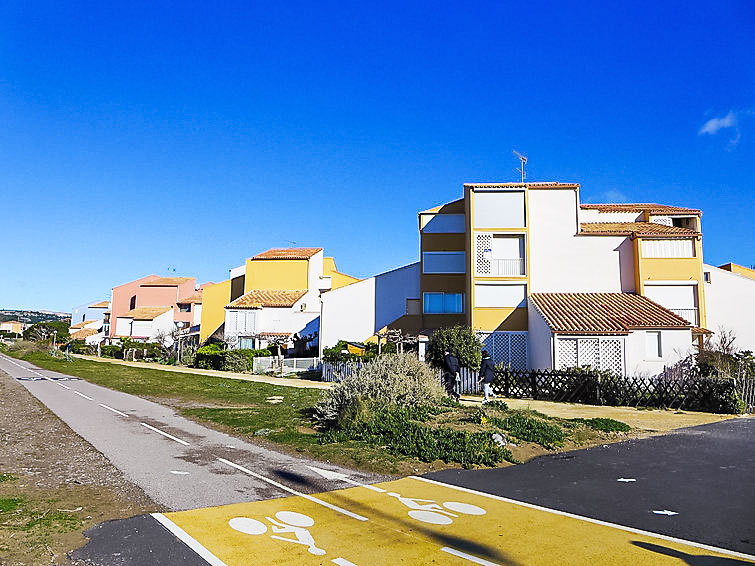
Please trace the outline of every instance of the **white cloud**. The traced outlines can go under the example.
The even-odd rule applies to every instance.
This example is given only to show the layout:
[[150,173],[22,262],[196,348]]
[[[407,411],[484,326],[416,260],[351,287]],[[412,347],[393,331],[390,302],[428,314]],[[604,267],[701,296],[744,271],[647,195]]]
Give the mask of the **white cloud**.
[[733,127],[737,127],[738,123],[737,115],[734,111],[730,111],[726,116],[719,118],[713,118],[707,121],[698,132],[699,135],[708,134],[714,135],[715,134],[722,129]]
[[629,198],[625,194],[618,190],[609,190],[601,193],[600,196],[600,202],[605,203],[625,203],[629,202]]

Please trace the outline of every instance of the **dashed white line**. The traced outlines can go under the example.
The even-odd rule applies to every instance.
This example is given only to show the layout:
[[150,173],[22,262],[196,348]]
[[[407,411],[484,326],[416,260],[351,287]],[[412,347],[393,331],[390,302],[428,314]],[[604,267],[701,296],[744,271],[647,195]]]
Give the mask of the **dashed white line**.
[[191,445],[187,442],[169,434],[163,431],[148,424],[142,422],[141,425],[168,438],[177,442],[185,446]]
[[54,382],[59,386],[69,390],[71,389],[70,387],[61,383],[57,382]]
[[300,492],[264,476],[256,473],[242,466],[223,458],[217,457],[218,460],[245,473],[270,484],[293,495],[298,496],[355,519],[362,521],[369,521],[366,517],[357,514],[307,494]]
[[99,407],[100,406],[112,412],[124,417],[130,416],[126,414],[105,404],[99,403]]
[[477,557],[449,547],[444,547],[439,550],[447,553],[467,560],[482,566],[500,566],[499,564]]
[[93,401],[94,399],[78,391],[74,390],[72,390],[73,393],[78,395],[88,400]]

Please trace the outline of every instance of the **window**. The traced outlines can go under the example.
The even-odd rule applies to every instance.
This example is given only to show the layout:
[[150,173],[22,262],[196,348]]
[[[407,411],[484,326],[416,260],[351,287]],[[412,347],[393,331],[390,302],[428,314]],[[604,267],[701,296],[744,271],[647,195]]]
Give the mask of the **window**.
[[132,310],[136,308],[136,295],[135,295],[131,297],[130,302],[130,310]]
[[255,345],[254,342],[254,338],[248,337],[239,337],[238,348],[241,349],[254,349]]
[[458,314],[464,312],[464,293],[431,293],[423,293],[423,309],[425,314]]
[[705,283],[711,283],[711,272],[704,272],[704,279]]
[[662,352],[661,331],[645,331],[646,355],[647,359],[657,359],[662,358]]
[[643,239],[641,245],[642,257],[649,258],[690,258],[695,257],[694,243],[692,239]]
[[479,283],[474,286],[475,293],[474,298],[475,307],[490,308],[505,308],[522,307],[526,306],[526,285],[511,284],[485,284]]
[[525,200],[524,191],[475,191],[473,204],[474,222],[474,228],[519,228],[525,226]]
[[179,307],[179,312],[191,312],[191,304],[180,304]]
[[423,252],[423,273],[455,274],[454,273],[462,274],[466,272],[466,255],[464,251],[452,252]]
[[494,234],[481,232],[475,234],[475,274],[481,276],[525,276],[525,244],[524,235],[518,234]]
[[406,315],[420,315],[420,300],[417,298],[413,298],[411,299],[406,299]]

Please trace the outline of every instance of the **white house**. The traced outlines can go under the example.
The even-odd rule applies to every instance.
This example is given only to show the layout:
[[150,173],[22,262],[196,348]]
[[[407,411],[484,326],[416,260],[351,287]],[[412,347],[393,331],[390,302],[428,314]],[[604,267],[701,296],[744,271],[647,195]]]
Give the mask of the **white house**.
[[129,337],[135,340],[147,342],[153,341],[159,337],[163,337],[169,346],[172,342],[172,334],[176,328],[174,321],[173,307],[137,307],[116,318],[116,335],[120,337]]
[[735,346],[743,350],[755,351],[755,278],[755,271],[735,265],[727,264],[726,269],[705,264],[704,268],[705,290],[705,301],[707,316],[707,326],[711,331],[718,332],[722,329],[733,331],[736,337]]
[[692,349],[691,323],[646,297],[630,293],[596,293],[533,293],[529,298],[528,318],[530,354],[530,366],[534,369],[558,369],[587,366],[623,375],[657,375],[665,366],[673,364],[690,353]]

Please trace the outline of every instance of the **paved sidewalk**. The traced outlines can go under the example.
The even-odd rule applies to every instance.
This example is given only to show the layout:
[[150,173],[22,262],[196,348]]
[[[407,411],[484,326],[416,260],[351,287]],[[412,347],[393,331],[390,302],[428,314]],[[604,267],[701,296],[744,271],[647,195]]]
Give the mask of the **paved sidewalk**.
[[320,382],[300,379],[231,372],[166,365],[150,362],[135,362],[85,355],[73,354],[73,357],[91,361],[129,366],[137,368],[144,368],[181,373],[210,376],[254,382],[293,387],[319,389],[327,389],[331,387],[331,383]]

